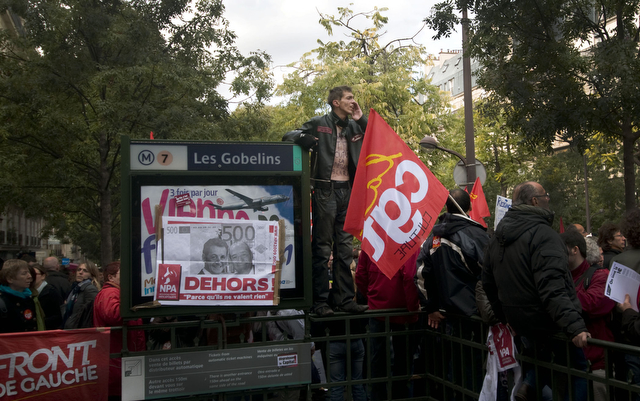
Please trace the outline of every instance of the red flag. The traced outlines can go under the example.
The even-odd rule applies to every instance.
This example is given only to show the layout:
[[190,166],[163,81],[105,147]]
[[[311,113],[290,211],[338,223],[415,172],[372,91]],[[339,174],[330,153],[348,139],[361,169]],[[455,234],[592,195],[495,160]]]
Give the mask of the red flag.
[[153,140],[154,140],[154,135],[152,131],[150,131],[150,139]]
[[560,223],[559,229],[559,233],[564,233],[565,231],[565,230],[564,226],[563,221],[561,216],[560,219],[559,223]]
[[430,232],[448,196],[448,191],[426,167],[414,153],[379,115],[371,109],[345,222],[344,230],[351,233],[362,241],[362,248],[386,276],[391,278],[409,257],[417,251]]
[[469,217],[475,221],[481,224],[486,228],[487,226],[486,222],[484,221],[483,217],[490,217],[490,212],[486,200],[479,177],[477,177],[475,182],[470,195],[471,200],[470,202],[471,206],[471,210],[469,213]]

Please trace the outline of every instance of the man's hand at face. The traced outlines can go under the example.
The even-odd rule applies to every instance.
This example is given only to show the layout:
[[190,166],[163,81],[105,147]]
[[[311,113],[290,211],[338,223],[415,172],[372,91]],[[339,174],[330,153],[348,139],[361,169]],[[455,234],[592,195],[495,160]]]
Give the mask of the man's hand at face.
[[353,109],[351,114],[354,121],[355,120],[356,121],[360,119],[363,115],[363,113],[359,106],[357,102],[354,101],[353,104]]

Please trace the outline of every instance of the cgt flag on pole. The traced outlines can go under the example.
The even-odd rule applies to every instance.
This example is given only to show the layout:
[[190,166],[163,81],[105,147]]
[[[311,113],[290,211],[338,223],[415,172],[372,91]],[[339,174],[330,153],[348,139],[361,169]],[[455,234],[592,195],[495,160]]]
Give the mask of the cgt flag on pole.
[[409,257],[419,250],[422,243],[430,232],[448,196],[448,191],[426,167],[415,154],[382,118],[371,108],[367,127],[344,225],[344,229],[362,241],[362,248],[386,276],[391,278]]
[[471,200],[470,202],[471,206],[471,210],[469,213],[469,217],[475,221],[481,224],[486,228],[488,224],[484,221],[483,217],[490,217],[490,212],[488,206],[482,187],[479,176],[475,182],[470,195]]

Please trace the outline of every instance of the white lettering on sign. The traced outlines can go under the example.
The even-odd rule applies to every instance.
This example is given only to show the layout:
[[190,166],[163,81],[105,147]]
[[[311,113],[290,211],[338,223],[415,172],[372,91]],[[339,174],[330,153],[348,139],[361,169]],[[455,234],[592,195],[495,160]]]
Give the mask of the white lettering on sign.
[[[373,223],[377,223],[384,231],[388,237],[398,244],[403,244],[411,240],[420,229],[422,217],[414,206],[424,200],[428,193],[428,179],[423,170],[414,161],[406,160],[397,165],[395,176],[395,188],[389,188],[383,192],[379,199],[378,204],[372,211],[369,217],[365,220],[363,230],[363,238],[367,239],[374,249],[374,254],[370,256],[377,262],[384,252],[385,242],[381,236],[375,229]],[[405,183],[404,176],[406,172],[415,177],[418,186],[410,189],[410,199],[396,188]],[[395,218],[391,217],[387,212],[387,207],[391,203],[395,205],[400,214]],[[411,219],[412,223],[411,227],[407,232],[400,229]]]

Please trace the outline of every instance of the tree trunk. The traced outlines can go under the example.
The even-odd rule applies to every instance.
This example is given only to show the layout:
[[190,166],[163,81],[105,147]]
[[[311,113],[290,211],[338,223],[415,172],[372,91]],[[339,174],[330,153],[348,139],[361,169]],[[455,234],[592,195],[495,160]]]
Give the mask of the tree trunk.
[[100,250],[100,258],[101,266],[105,266],[113,260],[112,231],[111,233],[112,215],[111,194],[109,186],[110,182],[110,172],[108,160],[109,154],[109,150],[107,134],[104,131],[100,136],[99,142],[100,166],[100,180],[99,185],[100,207],[100,235],[101,239]]
[[623,155],[624,177],[624,186],[625,192],[624,196],[625,202],[625,209],[628,211],[636,207],[637,203],[635,181],[634,145],[639,136],[637,133],[633,133],[631,123],[626,121],[625,122],[622,129],[623,143]]

